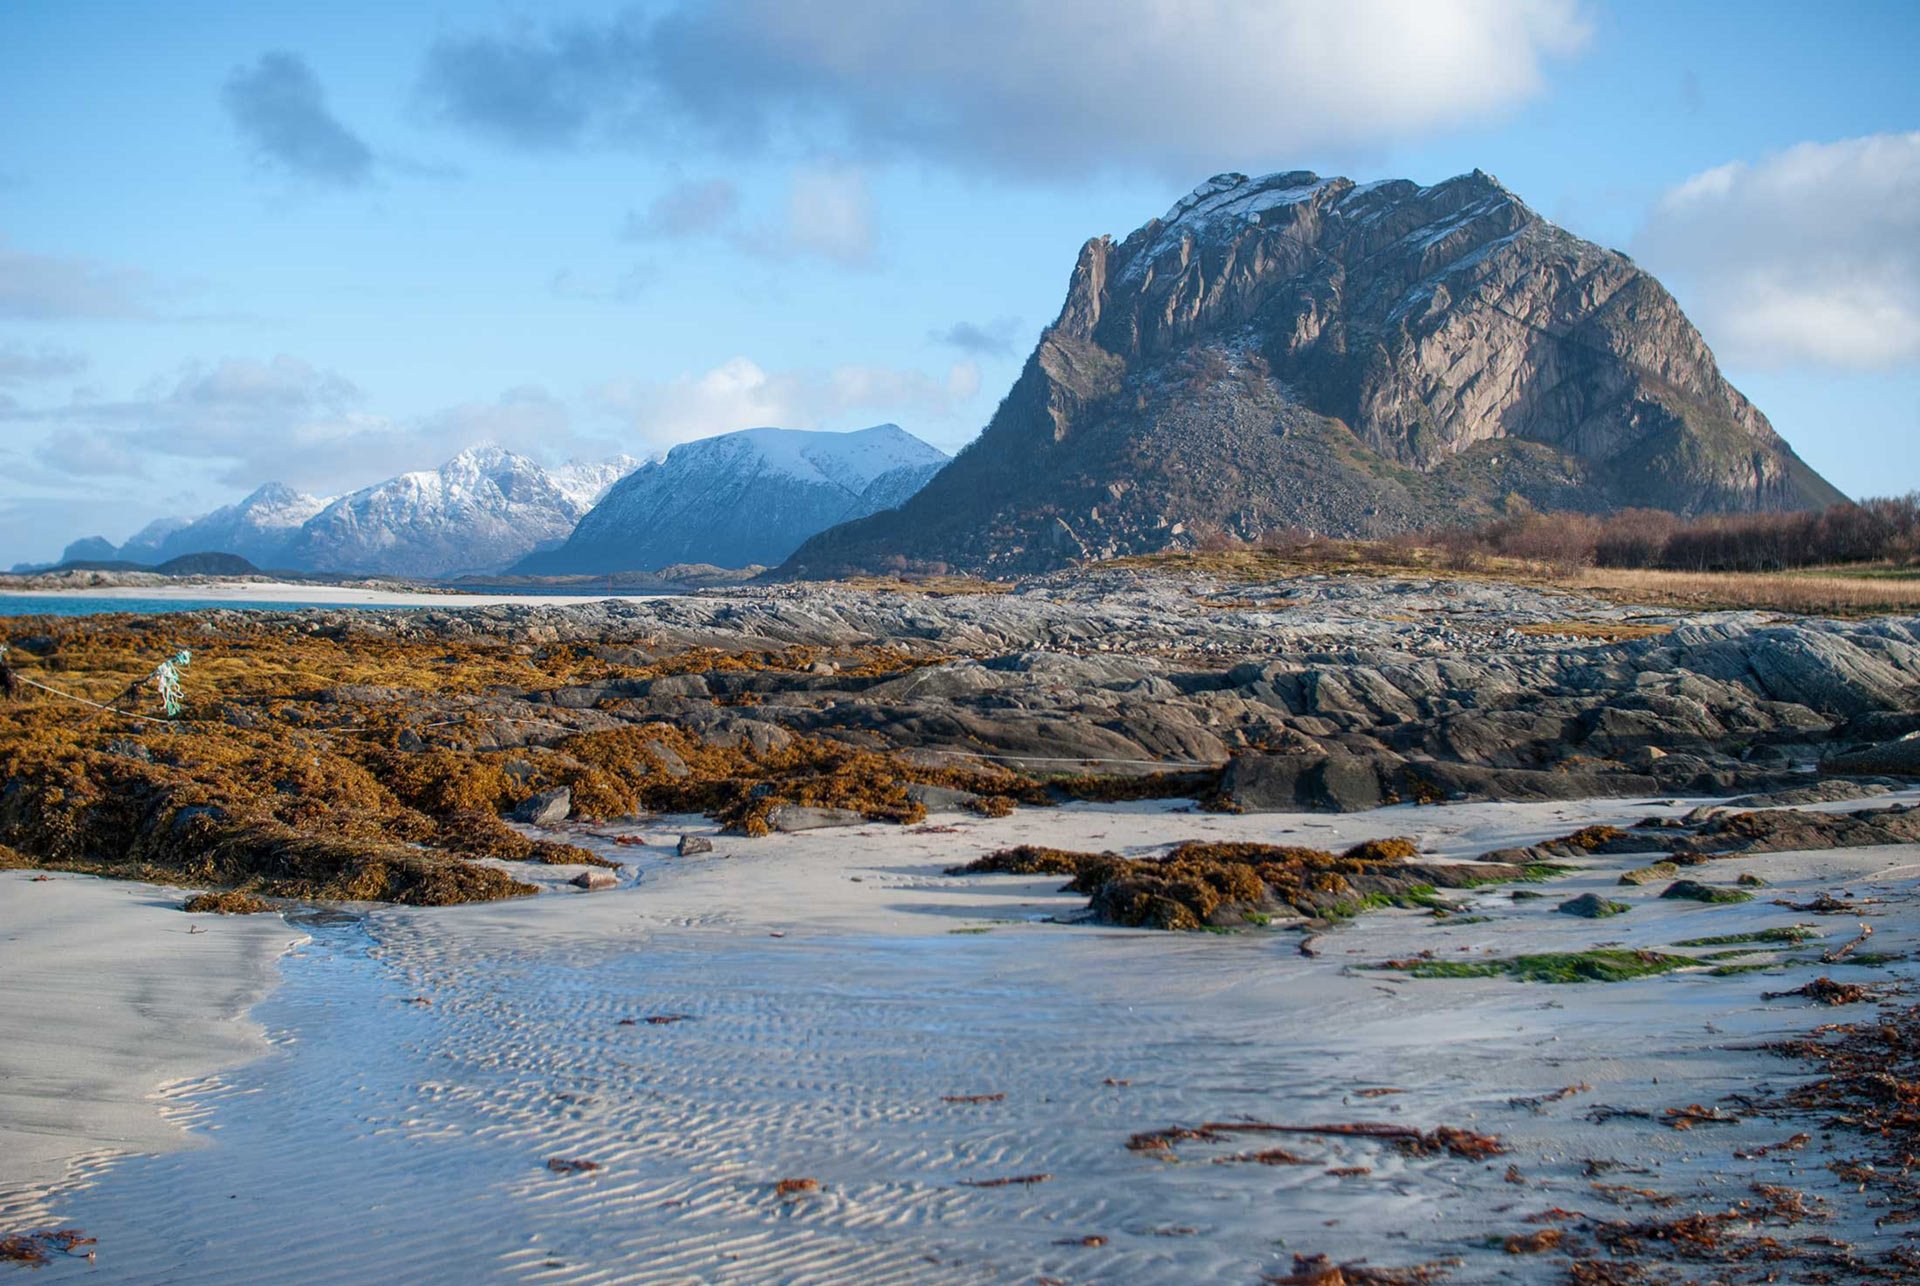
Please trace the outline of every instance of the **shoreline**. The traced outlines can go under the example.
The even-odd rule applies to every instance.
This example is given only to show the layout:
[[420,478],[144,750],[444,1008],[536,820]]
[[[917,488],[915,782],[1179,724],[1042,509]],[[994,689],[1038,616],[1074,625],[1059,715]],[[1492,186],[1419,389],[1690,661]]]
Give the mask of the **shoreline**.
[[204,1144],[174,1110],[179,1087],[200,1086],[268,1052],[264,1029],[246,1015],[275,985],[280,957],[305,936],[277,915],[256,917],[189,916],[180,911],[186,890],[75,875],[0,870],[0,1033],[0,1218],[6,1226],[32,1222],[79,1165],[102,1159],[160,1153]]
[[[1882,1240],[1824,1164],[1846,1141],[1759,1156],[1800,1127],[1740,1108],[1740,1121],[1682,1133],[1659,1115],[1805,1079],[1803,1069],[1758,1051],[1764,1043],[1867,1010],[1769,998],[1833,967],[1801,961],[1746,975],[1694,971],[1624,982],[1569,985],[1399,977],[1376,966],[1420,950],[1459,959],[1621,942],[1640,948],[1814,918],[1772,905],[1830,889],[1875,897],[1876,949],[1910,950],[1914,847],[1761,854],[1709,867],[1716,884],[1752,871],[1772,889],[1742,905],[1681,904],[1616,882],[1628,858],[1597,858],[1546,884],[1458,893],[1467,915],[1375,910],[1318,939],[1311,957],[1291,930],[1175,934],[1066,922],[1084,903],[1049,876],[946,876],[944,868],[1013,842],[1137,852],[1187,838],[1337,845],[1404,833],[1449,860],[1704,800],[1396,806],[1349,815],[1181,813],[1173,804],[1095,804],[741,839],[691,815],[569,830],[571,840],[630,864],[616,890],[582,894],[564,883],[573,867],[517,867],[544,889],[538,898],[447,908],[375,908],[353,932],[316,932],[259,1012],[285,1056],[252,1063],[187,1097],[219,1146],[117,1164],[59,1202],[57,1218],[98,1238],[101,1266],[153,1276],[352,1281],[400,1264],[444,1275],[542,1274],[757,1282],[791,1275],[909,1281],[1242,1279],[1287,1269],[1295,1250],[1391,1267],[1460,1257],[1452,1282],[1530,1280],[1565,1255],[1516,1260],[1499,1245],[1537,1211],[1565,1206],[1615,1220],[1657,1220],[1742,1199],[1752,1183],[1792,1184],[1838,1212],[1819,1230],[1870,1246]],[[1140,1132],[1247,1120],[1463,1128],[1497,1136],[1509,1151],[1484,1161],[1410,1156],[1379,1140],[1316,1136],[1179,1142],[1164,1156],[1127,1147]],[[1560,900],[1588,890],[1631,900],[1633,912],[1601,924],[1555,913]],[[1839,971],[1862,982],[1912,977],[1901,964]],[[1302,1163],[1231,1164],[1278,1142]],[[681,832],[714,839],[712,855],[673,857]],[[1856,930],[1849,915],[1816,925],[1835,944]],[[796,1177],[820,1185],[799,1198],[773,1192]],[[232,1220],[206,1220],[235,1193]]]

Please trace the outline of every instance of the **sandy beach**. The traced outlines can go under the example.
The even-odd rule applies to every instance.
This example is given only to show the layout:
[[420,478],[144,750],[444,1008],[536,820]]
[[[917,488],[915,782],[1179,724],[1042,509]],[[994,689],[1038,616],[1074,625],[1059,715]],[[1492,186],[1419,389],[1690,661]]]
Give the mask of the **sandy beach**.
[[[1615,943],[1642,948],[1812,921],[1822,944],[1853,935],[1860,917],[1809,916],[1775,905],[1841,889],[1861,901],[1882,954],[1911,950],[1920,854],[1913,846],[1757,856],[1715,865],[1717,883],[1750,872],[1772,886],[1749,903],[1699,906],[1616,883],[1631,859],[1598,858],[1518,899],[1510,886],[1456,894],[1462,913],[1373,912],[1302,947],[1296,930],[1174,935],[1067,922],[1085,905],[1052,878],[947,876],[945,867],[1016,842],[1139,853],[1193,836],[1328,846],[1399,834],[1453,860],[1602,823],[1682,813],[1698,800],[1395,807],[1351,816],[1196,814],[1173,804],[1088,805],[741,840],[691,816],[574,831],[574,841],[630,864],[613,891],[579,894],[566,867],[515,867],[544,893],[520,902],[431,910],[384,908],[314,926],[251,1016],[272,1041],[269,1055],[165,1095],[166,1115],[118,1090],[110,1125],[87,1122],[86,1139],[144,1153],[188,1130],[212,1146],[91,1166],[40,1198],[46,1217],[98,1237],[98,1270],[112,1280],[345,1281],[420,1276],[556,1281],[1253,1281],[1310,1252],[1387,1267],[1446,1262],[1460,1282],[1545,1280],[1548,1264],[1500,1249],[1528,1215],[1554,1207],[1649,1213],[1670,1197],[1710,1205],[1771,1181],[1838,1198],[1825,1144],[1736,1161],[1800,1129],[1759,1114],[1692,1132],[1658,1123],[1663,1110],[1766,1093],[1799,1073],[1754,1047],[1827,1018],[1799,997],[1768,999],[1825,972],[1867,982],[1912,976],[1910,963],[1851,969],[1808,963],[1716,976],[1711,965],[1623,983],[1552,986],[1497,979],[1417,979],[1373,967],[1390,958],[1474,959]],[[227,953],[178,980],[210,1014],[256,995],[188,980],[259,973],[295,934],[277,916],[230,922],[178,915],[151,890],[71,880],[48,890],[86,918],[115,906]],[[1379,1138],[1292,1134],[1280,1141],[1299,1164],[1250,1164],[1273,1137],[1186,1142],[1162,1154],[1128,1149],[1139,1132],[1234,1121],[1456,1127],[1495,1134],[1509,1151],[1490,1159],[1407,1155]],[[42,1016],[94,994],[137,995],[159,948],[103,950],[94,968],[41,984]],[[181,1028],[197,1074],[258,1048],[242,1023]],[[137,1024],[92,1023],[101,1063],[118,1066],[152,1038]],[[1632,912],[1601,923],[1554,913],[1561,900],[1592,890],[1627,900]],[[1820,1230],[1866,1247],[1885,1236],[1849,1212]],[[57,925],[0,941],[7,976]],[[711,836],[714,854],[673,857],[680,833]],[[189,1073],[155,1058],[147,1082]],[[10,1131],[23,1105],[0,1098]],[[818,1185],[781,1196],[785,1178]]]
[[260,1027],[243,1016],[271,987],[277,958],[305,936],[280,918],[189,917],[180,913],[181,891],[67,875],[0,872],[0,1092],[0,1217],[9,1227],[37,1221],[44,1213],[43,1197],[62,1186],[74,1165],[103,1164],[117,1155],[160,1152],[206,1140],[189,1129],[191,1097],[221,1070],[257,1057],[268,1048]]

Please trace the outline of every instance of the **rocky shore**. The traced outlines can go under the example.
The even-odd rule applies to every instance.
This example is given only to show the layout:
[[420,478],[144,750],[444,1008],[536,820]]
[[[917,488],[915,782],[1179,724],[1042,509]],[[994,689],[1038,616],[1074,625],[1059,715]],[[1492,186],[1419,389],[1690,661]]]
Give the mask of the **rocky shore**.
[[[873,820],[915,823],[932,810],[998,811],[1065,798],[1189,797],[1221,811],[1353,811],[1392,803],[1802,793],[1828,801],[1865,797],[1920,773],[1920,619],[1823,620],[1752,613],[1679,614],[1493,581],[1312,576],[1248,582],[1108,569],[942,595],[824,586],[730,590],[656,600],[384,611],[205,612],[179,617],[7,622],[12,662],[40,688],[5,712],[27,736],[10,738],[0,837],[28,862],[78,866],[138,854],[150,877],[183,867],[194,879],[284,893],[441,901],[522,891],[470,858],[572,860],[566,844],[522,838],[499,821],[542,796],[541,817],[613,818],[652,811],[701,811],[746,834]],[[180,647],[200,655],[178,720],[136,715],[144,667]],[[57,697],[132,697],[123,715]],[[78,802],[103,789],[140,807],[88,808]]]

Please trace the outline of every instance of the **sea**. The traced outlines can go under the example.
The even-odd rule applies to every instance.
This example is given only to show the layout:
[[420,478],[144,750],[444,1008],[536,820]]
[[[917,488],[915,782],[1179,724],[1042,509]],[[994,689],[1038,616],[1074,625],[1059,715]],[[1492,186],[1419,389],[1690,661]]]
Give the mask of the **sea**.
[[[64,593],[57,595],[0,594],[0,616],[81,616],[111,613],[144,615],[214,609],[270,611],[287,611],[308,608],[352,608],[359,604],[335,602],[293,602],[212,598],[202,599],[89,596],[75,593]],[[380,608],[445,606],[428,598],[416,603],[379,603]]]

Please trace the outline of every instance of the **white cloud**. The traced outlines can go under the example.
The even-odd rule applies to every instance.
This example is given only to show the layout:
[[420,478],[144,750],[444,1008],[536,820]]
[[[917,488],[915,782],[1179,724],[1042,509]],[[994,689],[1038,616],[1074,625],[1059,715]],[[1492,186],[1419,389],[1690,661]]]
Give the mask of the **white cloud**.
[[1720,356],[1736,364],[1769,365],[1808,363],[1847,368],[1885,368],[1920,361],[1920,133],[1879,135],[1825,144],[1807,142],[1752,163],[1737,162],[1704,171],[1669,191],[1654,208],[1633,244],[1635,255],[1673,287]]
[[670,141],[675,124],[734,140],[911,154],[975,168],[1063,178],[1114,166],[1190,175],[1295,160],[1305,150],[1388,142],[1489,116],[1538,93],[1548,60],[1577,52],[1589,34],[1578,0],[979,0],[964,5],[945,0],[814,0],[711,0],[651,15],[638,9],[612,21],[443,39],[429,54],[421,90],[442,118],[520,147],[566,147],[597,139]]
[[708,370],[663,381],[628,380],[611,383],[596,391],[599,408],[629,424],[631,436],[657,452],[678,443],[748,427],[848,428],[879,419],[895,419],[912,431],[925,420],[947,420],[980,390],[980,372],[972,361],[957,362],[943,375],[871,365],[844,365],[825,370],[768,371],[746,357],[736,357]]

